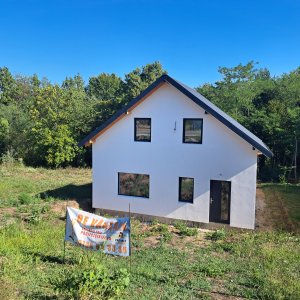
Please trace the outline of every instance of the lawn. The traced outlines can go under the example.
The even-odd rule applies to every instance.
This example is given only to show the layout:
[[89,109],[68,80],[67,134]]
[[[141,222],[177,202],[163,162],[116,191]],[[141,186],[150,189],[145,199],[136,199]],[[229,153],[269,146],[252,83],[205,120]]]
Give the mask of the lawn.
[[269,218],[273,223],[273,227],[278,230],[291,231],[300,233],[300,185],[280,184],[262,184],[260,186],[265,193],[269,216]]
[[83,250],[67,245],[65,264],[63,260],[64,217],[66,202],[73,204],[75,199],[80,204],[91,197],[90,188],[91,170],[81,169],[52,170],[23,168],[11,169],[1,168],[0,197],[1,204],[0,215],[0,299],[78,299],[223,299],[300,299],[300,275],[299,271],[300,251],[300,235],[284,232],[258,232],[220,229],[216,231],[212,231],[189,228],[181,221],[172,226],[154,222],[145,224],[136,220],[132,222],[132,247],[131,268],[129,258],[121,258]]
[[67,199],[78,200],[91,199],[91,169],[68,168],[64,169],[54,170],[49,169],[11,166],[13,167],[0,167],[0,207],[9,207],[13,205],[15,206],[19,204],[23,194],[28,194],[34,197],[39,196],[43,198],[54,198],[60,200]]

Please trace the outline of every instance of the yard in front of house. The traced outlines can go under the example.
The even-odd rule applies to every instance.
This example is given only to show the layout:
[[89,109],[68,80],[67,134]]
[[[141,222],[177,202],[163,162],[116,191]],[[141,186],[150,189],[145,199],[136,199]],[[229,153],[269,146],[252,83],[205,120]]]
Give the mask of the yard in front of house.
[[[0,228],[0,299],[69,299],[73,298],[90,299],[120,298],[125,299],[300,299],[300,276],[299,272],[300,250],[300,234],[288,233],[287,229],[297,231],[299,211],[298,200],[299,191],[298,186],[262,185],[261,189],[265,194],[266,213],[270,214],[269,222],[273,222],[271,232],[227,229],[209,230],[190,228],[182,222],[178,222],[173,226],[156,222],[142,223],[134,219],[132,226],[132,264],[130,273],[130,258],[121,258],[83,250],[67,245],[65,265],[63,261],[63,245],[66,204],[89,210],[91,195],[91,169],[65,169],[51,170],[20,167],[0,168]],[[282,220],[277,222],[282,202],[292,226],[284,229]],[[82,282],[76,286],[75,282]]]

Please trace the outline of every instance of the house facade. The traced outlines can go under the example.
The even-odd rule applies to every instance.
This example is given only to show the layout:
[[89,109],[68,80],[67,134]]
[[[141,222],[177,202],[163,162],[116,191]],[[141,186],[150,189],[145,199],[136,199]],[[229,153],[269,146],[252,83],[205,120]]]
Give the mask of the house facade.
[[132,212],[146,215],[207,223],[212,222],[229,224],[230,226],[253,229],[255,224],[255,213],[257,156],[261,154],[271,157],[272,153],[262,141],[194,90],[165,74],[104,124],[97,128],[79,144],[92,147],[93,157],[93,207],[117,211],[128,211],[129,202]]

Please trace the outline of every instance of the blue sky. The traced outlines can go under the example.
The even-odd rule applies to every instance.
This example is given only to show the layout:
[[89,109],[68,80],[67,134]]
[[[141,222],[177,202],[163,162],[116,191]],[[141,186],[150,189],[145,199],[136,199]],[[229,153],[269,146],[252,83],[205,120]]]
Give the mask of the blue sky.
[[292,70],[300,66],[300,0],[279,1],[257,0],[222,1],[158,0],[117,0],[105,1],[97,0],[67,1],[25,0],[21,1],[11,0],[0,0],[0,66],[7,66],[13,74],[31,75],[36,72],[40,77],[46,76],[52,82],[60,83],[66,77],[80,73],[85,80],[102,72],[115,73],[122,77],[135,68],[157,60],[161,62],[170,75],[183,82],[192,86],[197,86],[206,82],[214,82],[220,78],[217,70],[220,65],[229,67],[252,60],[260,62],[260,67],[267,67],[273,75],[279,75]]

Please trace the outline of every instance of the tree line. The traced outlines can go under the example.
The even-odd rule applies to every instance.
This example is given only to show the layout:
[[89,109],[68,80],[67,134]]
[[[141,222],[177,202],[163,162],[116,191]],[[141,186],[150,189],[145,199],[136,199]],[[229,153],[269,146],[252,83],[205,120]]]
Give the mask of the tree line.
[[[61,85],[53,84],[46,78],[39,79],[37,75],[30,76],[12,75],[7,67],[0,68],[0,157],[4,160],[10,158],[22,159],[25,164],[32,166],[57,167],[76,166],[91,166],[91,149],[78,147],[77,143],[93,129],[105,121],[159,77],[167,72],[158,61],[135,69],[121,78],[115,74],[102,73],[97,76],[90,77],[86,85],[79,74],[65,79]],[[257,68],[255,63],[250,62],[245,65],[239,65],[233,68],[219,67],[221,80],[214,83],[207,83],[195,88],[203,95],[259,137],[270,147],[274,154],[272,159],[259,158],[259,178],[263,180],[270,180],[287,179],[295,174],[297,157],[297,145],[300,133],[300,68],[280,76],[272,76],[267,69]]]

